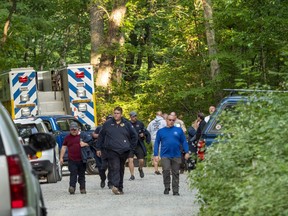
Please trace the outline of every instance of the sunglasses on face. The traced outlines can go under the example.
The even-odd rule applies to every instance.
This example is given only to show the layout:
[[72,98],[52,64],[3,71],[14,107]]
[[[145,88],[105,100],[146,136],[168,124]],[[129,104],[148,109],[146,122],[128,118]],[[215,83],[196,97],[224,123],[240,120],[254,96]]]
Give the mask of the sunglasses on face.
[[176,122],[175,121],[174,119],[168,119],[168,121]]
[[77,131],[79,129],[69,129],[72,131]]

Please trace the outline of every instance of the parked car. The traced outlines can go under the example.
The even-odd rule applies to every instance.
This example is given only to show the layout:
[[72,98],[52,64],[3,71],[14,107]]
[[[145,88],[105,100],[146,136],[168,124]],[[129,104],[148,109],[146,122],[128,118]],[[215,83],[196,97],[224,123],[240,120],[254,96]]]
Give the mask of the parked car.
[[219,121],[219,117],[223,111],[231,110],[238,103],[247,101],[247,96],[236,96],[232,95],[224,98],[223,98],[217,106],[215,111],[211,116],[209,120],[206,124],[204,128],[198,145],[208,147],[213,143],[214,143],[216,138],[221,134],[222,125]]
[[55,140],[50,134],[40,133],[30,135],[28,139],[28,145],[22,145],[19,140],[17,130],[9,114],[2,104],[0,102],[0,172],[1,176],[0,199],[0,215],[3,216],[19,215],[42,216],[47,215],[47,213],[37,175],[33,169],[27,157],[27,154],[33,155],[37,152],[34,151],[42,151],[54,148],[56,144]]
[[[36,172],[38,174],[39,178],[43,177],[47,178],[47,183],[55,183],[62,180],[62,174],[61,167],[59,159],[59,148],[57,144],[55,147],[56,148],[43,151],[39,151],[36,155],[32,156],[28,156],[31,164],[33,168]],[[30,135],[41,132],[41,133],[45,133],[50,134],[42,119],[31,117],[29,118],[23,118],[15,119],[14,122],[18,130],[19,136],[25,141],[23,142],[27,144],[29,140]]]
[[[61,149],[64,139],[70,132],[70,126],[71,122],[76,122],[81,130],[85,132],[89,135],[91,135],[93,131],[90,125],[85,125],[83,124],[77,119],[73,116],[69,115],[53,115],[49,116],[38,116],[38,118],[42,119],[44,123],[48,129],[49,132],[54,135],[55,139],[58,144],[60,150]],[[87,162],[87,167],[86,172],[89,174],[99,174],[98,169],[96,165],[95,159],[89,159]],[[64,166],[68,166],[68,155],[67,152],[64,156]]]

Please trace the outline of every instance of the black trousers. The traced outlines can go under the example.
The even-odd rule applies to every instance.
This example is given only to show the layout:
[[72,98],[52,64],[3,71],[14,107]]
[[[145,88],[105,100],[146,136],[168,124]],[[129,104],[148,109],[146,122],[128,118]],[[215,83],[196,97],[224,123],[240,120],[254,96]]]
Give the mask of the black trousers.
[[110,181],[111,180],[112,185],[120,189],[123,189],[123,183],[125,167],[125,163],[128,157],[129,153],[129,151],[120,154],[114,151],[110,150],[106,150],[107,155],[106,155],[108,162],[108,169],[111,177]]
[[96,154],[95,156],[95,159],[96,163],[99,173],[99,174],[101,181],[105,181],[106,179],[106,174],[105,172],[106,170],[102,168],[102,160],[100,156],[99,158]]
[[70,177],[69,186],[76,188],[77,179],[80,185],[80,189],[85,189],[85,177],[86,163],[84,163],[81,161],[76,161],[68,160],[68,168],[70,172]]
[[[103,149],[101,152],[101,172],[102,172],[100,175],[100,170],[99,173],[101,180],[106,180],[106,174],[104,179],[104,175],[106,171],[107,169],[108,171],[107,175],[108,181],[108,186],[113,186],[113,184],[111,182],[111,172],[109,172],[108,160],[107,155],[107,150]],[[101,177],[102,175],[103,177],[103,178]],[[97,159],[96,162],[97,164]],[[104,174],[102,174],[103,173],[104,171]],[[98,164],[97,165],[98,167]]]

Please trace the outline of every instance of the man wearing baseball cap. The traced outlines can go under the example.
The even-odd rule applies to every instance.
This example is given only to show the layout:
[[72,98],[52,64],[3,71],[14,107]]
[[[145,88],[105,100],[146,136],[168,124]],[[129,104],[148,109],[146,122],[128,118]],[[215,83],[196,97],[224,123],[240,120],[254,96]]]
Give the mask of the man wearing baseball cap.
[[70,134],[68,134],[65,138],[61,149],[60,158],[60,163],[63,164],[63,157],[67,149],[68,149],[68,168],[70,172],[69,190],[68,188],[68,190],[70,194],[75,194],[77,180],[79,182],[80,186],[80,193],[82,194],[86,194],[85,179],[85,177],[86,163],[83,162],[81,152],[81,147],[89,146],[88,143],[84,142],[80,137],[80,132],[79,125],[75,122],[71,122],[70,125]]
[[135,150],[131,150],[128,157],[128,163],[131,176],[129,180],[131,181],[135,179],[134,172],[134,156],[135,154],[138,160],[139,164],[139,165],[138,169],[140,177],[143,178],[144,176],[143,168],[144,166],[144,161],[146,154],[147,156],[147,151],[144,142],[145,139],[147,143],[151,143],[151,138],[150,134],[146,129],[144,125],[141,121],[137,120],[137,114],[135,111],[131,111],[133,112],[130,112],[130,121],[136,131],[138,135],[138,141]]

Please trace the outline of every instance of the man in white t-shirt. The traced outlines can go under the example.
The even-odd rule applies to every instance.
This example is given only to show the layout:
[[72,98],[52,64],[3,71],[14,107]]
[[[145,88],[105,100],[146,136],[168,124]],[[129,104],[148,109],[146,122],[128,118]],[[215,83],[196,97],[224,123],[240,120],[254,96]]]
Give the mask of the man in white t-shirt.
[[[158,130],[164,127],[166,127],[166,122],[163,118],[162,115],[162,111],[157,111],[156,116],[156,118],[154,119],[148,124],[147,129],[149,132],[151,136],[151,139],[153,150],[154,153],[154,143],[156,138],[156,134]],[[153,161],[153,164],[156,176],[157,175],[161,175],[161,174],[158,169],[158,161],[157,163],[154,159]]]
[[184,133],[186,134],[187,130],[185,125],[183,121],[177,117],[176,112],[171,112],[170,115],[175,116],[176,120],[175,121],[174,126],[179,127],[181,127]]
[[215,106],[211,106],[210,105],[209,110],[210,115],[206,116],[204,119],[205,122],[207,123],[209,120],[212,113],[216,110]]

